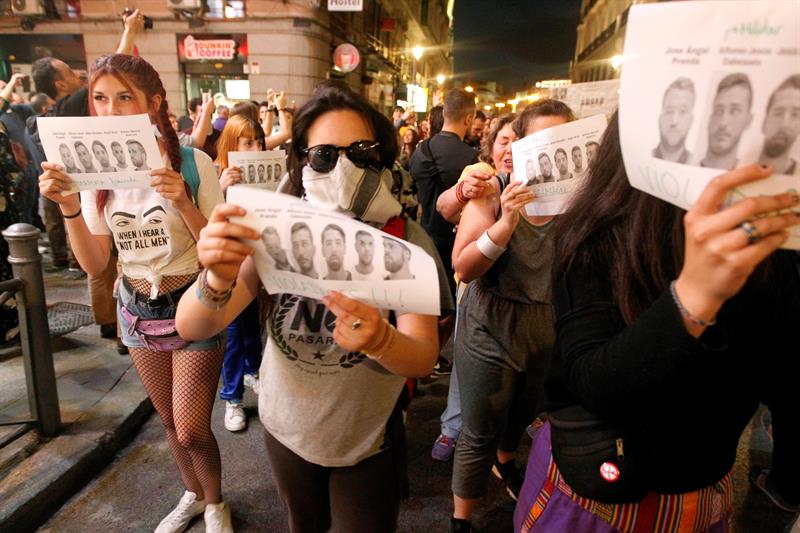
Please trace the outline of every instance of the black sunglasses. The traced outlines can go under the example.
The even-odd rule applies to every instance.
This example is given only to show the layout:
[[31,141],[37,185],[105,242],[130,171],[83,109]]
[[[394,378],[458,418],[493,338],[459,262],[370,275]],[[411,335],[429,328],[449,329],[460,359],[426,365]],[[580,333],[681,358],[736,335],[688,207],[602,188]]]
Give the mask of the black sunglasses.
[[322,144],[303,149],[301,152],[307,156],[308,163],[311,168],[318,172],[329,172],[335,167],[339,157],[340,152],[344,151],[348,159],[355,165],[360,168],[365,168],[376,162],[378,158],[378,148],[380,143],[376,141],[364,140],[360,140],[354,142],[348,146],[338,146],[330,144]]

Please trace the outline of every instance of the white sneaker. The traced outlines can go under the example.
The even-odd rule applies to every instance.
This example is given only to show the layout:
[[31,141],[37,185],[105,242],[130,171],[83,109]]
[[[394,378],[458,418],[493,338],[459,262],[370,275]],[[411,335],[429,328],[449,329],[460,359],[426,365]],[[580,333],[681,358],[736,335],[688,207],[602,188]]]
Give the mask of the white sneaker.
[[253,374],[245,374],[243,380],[244,386],[250,388],[255,394],[259,394],[259,378],[257,373]]
[[247,424],[246,416],[243,407],[242,403],[233,403],[226,401],[224,420],[224,425],[226,429],[232,432],[240,431],[246,428]]
[[160,523],[156,528],[154,533],[179,533],[185,530],[193,518],[203,513],[207,506],[203,500],[197,500],[194,492],[186,491],[175,509],[168,514]]
[[208,504],[205,508],[204,518],[205,522],[205,529],[206,533],[233,533],[231,513],[230,508],[223,502],[215,504]]

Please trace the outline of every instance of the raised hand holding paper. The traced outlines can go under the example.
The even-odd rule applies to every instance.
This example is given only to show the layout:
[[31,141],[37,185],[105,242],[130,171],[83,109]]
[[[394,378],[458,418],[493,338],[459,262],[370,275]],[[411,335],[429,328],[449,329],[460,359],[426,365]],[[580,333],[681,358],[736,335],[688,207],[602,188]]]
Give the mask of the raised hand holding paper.
[[514,180],[526,182],[537,198],[525,206],[526,214],[530,216],[549,216],[561,214],[566,210],[571,196],[582,184],[607,125],[606,117],[602,114],[546,129],[514,142],[513,147]]
[[240,151],[228,152],[229,165],[238,167],[242,174],[242,183],[254,185],[273,191],[277,189],[279,182],[286,170],[286,156],[284,150],[254,151]]
[[262,237],[260,242],[251,243],[257,251],[254,258],[259,276],[267,291],[272,294],[286,293],[320,299],[331,290],[337,290],[352,298],[383,309],[439,316],[440,312],[439,285],[436,263],[422,248],[341,214],[317,208],[298,198],[246,185],[237,185],[229,188],[227,202],[246,208],[248,214],[231,220],[258,230]]
[[150,170],[164,167],[150,118],[146,114],[122,116],[64,117],[38,117],[37,124],[47,161],[62,164],[65,173],[73,180],[70,194],[81,190],[143,188],[150,187]]
[[[620,139],[627,174],[632,186],[685,209],[691,207],[709,180],[727,170],[753,163],[769,164],[774,167],[774,176],[736,189],[729,199],[730,203],[744,197],[800,190],[800,145],[797,141],[800,131],[800,21],[795,2],[764,1],[760,2],[699,1],[632,6],[628,20],[621,85],[620,116]],[[784,248],[800,248],[800,228],[795,225]]]

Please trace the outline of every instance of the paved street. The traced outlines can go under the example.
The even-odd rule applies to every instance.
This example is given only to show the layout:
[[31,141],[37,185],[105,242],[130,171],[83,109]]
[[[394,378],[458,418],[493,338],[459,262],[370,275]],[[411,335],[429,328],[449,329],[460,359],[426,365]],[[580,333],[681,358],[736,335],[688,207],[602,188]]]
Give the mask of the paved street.
[[[140,434],[101,475],[65,505],[41,530],[52,532],[75,532],[91,530],[114,531],[150,531],[176,502],[183,490],[169,454],[158,419],[154,415],[144,426]],[[224,476],[223,487],[226,500],[232,505],[236,530],[244,532],[269,531],[281,532],[287,530],[282,506],[271,479],[270,468],[264,456],[260,425],[255,414],[255,398],[249,390],[245,399],[252,423],[245,432],[233,434],[222,428],[222,403],[217,401],[213,427],[221,445]],[[438,416],[446,398],[446,380],[421,387],[421,394],[412,405],[408,420],[409,454],[412,497],[402,505],[399,528],[400,532],[447,532],[451,503],[449,489],[451,463],[443,464],[429,459],[430,446],[438,431]],[[750,492],[745,476],[752,457],[767,461],[767,454],[757,449],[766,446],[766,437],[758,431],[755,435],[749,431],[744,435],[736,470],[737,533],[779,533],[790,517],[768,505],[762,495]],[[495,480],[490,480],[490,496],[474,522],[483,533],[511,532],[510,522],[514,506]],[[190,532],[201,532],[205,529],[201,519],[194,522]]]

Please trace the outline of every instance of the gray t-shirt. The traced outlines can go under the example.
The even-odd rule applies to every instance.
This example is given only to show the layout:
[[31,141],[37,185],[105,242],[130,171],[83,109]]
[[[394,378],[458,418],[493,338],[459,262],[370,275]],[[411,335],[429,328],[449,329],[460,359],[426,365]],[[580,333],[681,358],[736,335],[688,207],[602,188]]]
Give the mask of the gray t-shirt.
[[[351,466],[379,452],[384,444],[386,425],[406,379],[390,372],[363,354],[347,352],[334,343],[333,334],[335,317],[321,301],[289,294],[273,295],[273,303],[268,321],[268,338],[260,370],[259,412],[262,423],[272,436],[306,461],[328,467]],[[423,248],[437,261],[442,315],[452,312],[454,305],[442,265],[432,241],[418,224],[409,220],[406,225],[406,240]]]

